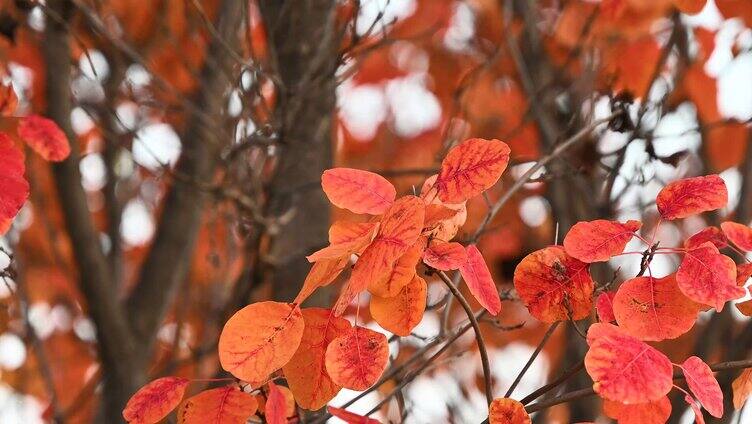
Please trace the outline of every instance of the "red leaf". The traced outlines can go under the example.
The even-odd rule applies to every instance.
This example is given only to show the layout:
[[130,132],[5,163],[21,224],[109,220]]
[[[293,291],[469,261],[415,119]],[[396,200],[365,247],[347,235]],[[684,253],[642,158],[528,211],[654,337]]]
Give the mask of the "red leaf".
[[461,274],[467,285],[470,292],[480,304],[494,316],[498,315],[501,309],[501,303],[499,294],[490,272],[482,255],[475,245],[470,245],[466,247],[467,259],[459,268]]
[[689,331],[695,323],[700,306],[686,297],[678,288],[674,274],[657,280],[651,276],[634,278],[622,283],[614,299],[613,310],[616,319],[620,327],[628,334],[641,340],[652,341],[658,341],[675,338]]
[[618,424],[662,424],[666,423],[671,414],[672,408],[669,398],[665,396],[658,400],[650,402],[637,404],[625,404],[608,400],[604,400],[603,407],[604,413],[609,417],[617,420]]
[[200,424],[211,423],[234,424],[245,424],[258,408],[258,403],[255,397],[247,393],[240,391],[237,387],[228,386],[204,391],[187,399],[181,406],[177,415],[179,424]]
[[589,273],[588,265],[568,255],[562,246],[550,246],[527,255],[518,265],[514,274],[514,284],[519,296],[525,303],[531,314],[539,320],[550,323],[558,320],[581,319],[589,315],[592,305],[592,295],[594,288],[594,283]]
[[10,227],[13,220],[28,198],[29,192],[29,186],[24,177],[25,170],[24,155],[14,144],[12,140],[4,133],[0,133],[0,236],[4,235]]
[[727,205],[728,195],[725,182],[717,175],[704,176],[684,179],[673,182],[664,187],[657,196],[656,204],[663,219],[670,220],[686,217],[703,212],[718,209]]
[[691,396],[687,394],[684,398],[685,402],[687,402],[693,411],[695,415],[695,420],[696,424],[705,424],[704,418],[701,410],[697,403]]
[[356,414],[348,411],[344,409],[338,408],[331,406],[327,406],[327,410],[331,415],[340,419],[344,421],[348,424],[381,424],[378,420]]
[[708,0],[674,0],[674,3],[679,10],[684,13],[689,14],[696,14],[700,12],[704,7],[707,1]]
[[609,292],[601,293],[598,297],[596,301],[596,308],[599,320],[602,322],[610,323],[616,321],[613,308],[614,308],[613,302],[616,292]]
[[752,275],[752,263],[737,264],[737,273],[736,282],[737,286],[741,287],[745,286],[747,281]]
[[389,298],[384,298],[376,296],[372,297],[370,303],[370,309],[373,319],[384,329],[400,336],[406,336],[410,335],[413,329],[422,319],[426,307],[427,291],[427,285],[424,279],[419,276],[414,275],[410,283],[404,286],[397,296]]
[[719,253],[718,249],[709,241],[698,247],[687,251],[676,274],[676,279],[681,290],[687,297],[699,303],[714,306],[719,313],[726,301],[737,299],[745,295],[745,290],[736,285],[736,266],[732,259]]
[[287,404],[285,396],[278,386],[271,382],[268,385],[269,389],[265,405],[264,416],[268,424],[287,424]]
[[389,352],[387,339],[383,334],[361,327],[355,327],[348,332],[332,341],[326,351],[325,359],[326,369],[333,381],[340,386],[353,390],[362,391],[370,387],[379,379],[387,365]]
[[339,298],[334,308],[335,315],[339,316],[359,293],[368,287],[370,282],[379,281],[387,277],[394,264],[410,247],[414,245],[420,235],[424,221],[425,205],[420,198],[413,196],[406,196],[397,200],[384,215],[377,235],[371,244],[367,247],[354,266],[350,279]]
[[686,378],[687,384],[690,390],[710,414],[717,418],[721,418],[723,414],[723,394],[717,381],[710,367],[701,359],[695,356],[691,356],[681,366],[683,373]]
[[625,223],[605,220],[596,220],[587,222],[579,222],[570,229],[563,242],[564,248],[569,255],[584,262],[590,263],[606,261],[612,257],[624,251],[625,246],[641,226],[641,222],[632,220]]
[[719,249],[726,247],[728,242],[726,237],[722,231],[717,227],[711,226],[700,231],[689,238],[685,242],[685,247],[689,249],[695,248],[706,242],[711,242]]
[[745,251],[752,251],[752,229],[748,226],[733,222],[728,221],[721,224],[722,229],[727,238],[733,242],[736,246]]
[[263,381],[267,376],[287,363],[296,351],[303,335],[304,321],[299,307],[284,303],[266,301],[251,304],[238,311],[226,322],[219,339],[218,348],[220,362],[223,368],[241,380],[254,382]]
[[516,400],[509,398],[498,398],[493,400],[489,407],[489,424],[529,424],[532,422],[530,416],[526,411],[523,404]]
[[460,203],[481,193],[495,184],[506,168],[509,161],[510,148],[504,143],[498,140],[489,140],[474,138],[465,141],[450,150],[442,162],[442,166],[434,186],[438,192],[438,197],[445,203]]
[[741,373],[732,383],[733,395],[733,405],[736,410],[740,410],[752,392],[752,368],[746,368]]
[[129,399],[123,412],[123,416],[127,422],[135,424],[148,424],[157,423],[165,417],[179,404],[190,381],[188,379],[177,377],[164,377],[153,381],[143,387],[139,390]]
[[18,102],[18,99],[16,95],[12,84],[0,84],[0,115],[5,116],[11,116],[16,110]]
[[467,261],[467,253],[465,249],[461,244],[454,242],[445,242],[438,240],[431,240],[428,247],[423,253],[423,260],[426,265],[439,270],[446,271],[457,269]]
[[40,116],[32,115],[21,118],[17,130],[19,137],[25,142],[37,153],[46,160],[56,162],[62,161],[68,157],[70,153],[70,146],[67,138],[65,134],[54,121]]
[[740,302],[735,304],[736,308],[744,315],[748,317],[752,317],[752,299],[746,301]]
[[593,388],[598,394],[607,399],[623,403],[642,403],[659,400],[669,392],[673,384],[671,361],[661,352],[629,335],[614,325],[601,323],[591,325],[587,336],[590,347],[585,357],[585,366],[588,373],[594,381]]
[[324,406],[340,391],[341,387],[335,384],[326,372],[325,363],[325,352],[331,341],[348,332],[352,326],[347,319],[335,317],[330,309],[316,308],[304,308],[302,313],[305,326],[300,344],[294,355],[283,368],[287,382],[299,406],[311,410],[317,410]]
[[335,168],[324,171],[322,175],[322,188],[332,204],[359,214],[366,214],[379,215],[385,212],[394,202],[396,195],[396,190],[390,182],[378,174],[362,170],[347,168]]

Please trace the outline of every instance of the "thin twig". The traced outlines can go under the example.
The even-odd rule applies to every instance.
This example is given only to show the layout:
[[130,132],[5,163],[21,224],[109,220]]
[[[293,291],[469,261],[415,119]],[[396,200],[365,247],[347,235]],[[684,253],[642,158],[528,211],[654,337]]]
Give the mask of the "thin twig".
[[510,397],[521,380],[525,374],[542,350],[560,323],[560,321],[557,321],[551,324],[541,340],[532,354],[507,391],[503,397]]

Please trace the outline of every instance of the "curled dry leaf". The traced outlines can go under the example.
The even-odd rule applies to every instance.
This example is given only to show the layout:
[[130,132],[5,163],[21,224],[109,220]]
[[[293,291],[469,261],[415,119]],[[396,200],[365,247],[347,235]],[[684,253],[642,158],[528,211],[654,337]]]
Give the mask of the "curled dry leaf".
[[585,222],[579,222],[570,229],[563,242],[564,249],[570,256],[587,263],[607,261],[612,257],[623,252],[626,245],[641,227],[641,222],[632,220],[625,223],[605,220],[597,220]]
[[748,317],[752,317],[752,300],[745,300],[747,301],[740,302],[735,304],[736,308],[744,315]]
[[459,230],[464,224],[467,218],[467,213],[466,202],[456,203],[446,203],[442,202],[432,189],[438,176],[434,175],[425,180],[421,190],[421,198],[428,202],[426,209],[426,214],[424,228],[424,234],[433,238],[446,241],[453,239]]
[[352,390],[363,391],[370,387],[379,379],[387,365],[389,351],[387,339],[383,334],[361,327],[355,327],[330,343],[326,351],[325,358],[326,369],[331,378],[336,384]]
[[322,187],[330,202],[336,206],[360,214],[366,214],[379,215],[385,212],[394,202],[396,195],[396,190],[390,182],[378,174],[362,170],[347,168],[335,168],[324,171],[322,175]]
[[732,383],[733,395],[733,405],[736,410],[740,410],[752,392],[752,368],[746,368],[741,373]]
[[380,280],[371,281],[368,285],[368,291],[375,296],[389,298],[397,296],[400,292],[413,278],[416,274],[416,269],[424,250],[424,244],[419,241],[409,248],[394,264],[389,272]]
[[67,138],[65,134],[54,121],[40,116],[32,115],[21,118],[18,124],[17,132],[20,138],[26,143],[38,154],[46,160],[56,162],[62,161],[68,157],[70,153],[70,146]]
[[370,303],[370,309],[373,319],[384,329],[400,336],[406,336],[410,335],[414,327],[422,320],[426,305],[427,293],[427,285],[425,280],[418,275],[414,275],[412,281],[402,288],[397,296],[389,298],[383,298],[376,296],[372,297]]
[[695,323],[700,306],[685,296],[679,289],[675,279],[675,274],[659,279],[650,276],[633,278],[623,283],[620,287],[614,299],[613,310],[616,320],[621,328],[628,334],[641,340],[650,341],[658,341],[675,338],[689,331]]
[[710,226],[698,232],[686,240],[684,245],[688,249],[696,248],[706,242],[710,242],[719,249],[726,247],[729,242],[723,232],[718,227]]
[[713,372],[707,364],[699,358],[695,356],[691,356],[684,361],[681,366],[683,374],[686,378],[687,385],[692,393],[711,415],[718,418],[722,417],[723,413],[723,394]]
[[157,423],[169,414],[180,402],[184,395],[186,387],[189,383],[188,379],[177,377],[163,377],[149,383],[139,390],[129,399],[123,412],[123,417],[128,423],[135,424],[150,424]]
[[265,419],[268,424],[287,424],[287,402],[285,394],[282,392],[281,388],[272,382],[269,382],[268,387],[269,388],[266,401],[265,403],[264,414]]
[[16,147],[11,139],[5,133],[0,133],[0,236],[6,233],[15,217],[26,201],[29,194],[29,186],[24,177],[25,169],[24,156],[21,150]]
[[609,292],[601,293],[598,297],[596,301],[596,310],[600,321],[608,323],[616,321],[613,308],[614,298],[616,296],[616,292]]
[[306,257],[310,263],[325,259],[338,259],[343,257],[347,257],[351,254],[360,252],[371,242],[374,234],[378,226],[378,222],[368,223],[360,223],[344,221],[337,221],[330,228],[329,235],[330,245]]
[[287,363],[296,351],[304,332],[304,321],[300,308],[286,303],[267,301],[250,304],[237,312],[226,322],[219,339],[218,348],[220,362],[223,368],[241,380],[250,381],[263,381],[267,376]]
[[427,265],[438,270],[447,271],[458,269],[461,265],[467,261],[467,253],[465,249],[461,244],[454,242],[444,242],[440,240],[431,240],[427,248],[423,253],[423,262]]
[[495,184],[506,168],[509,161],[510,149],[505,143],[498,140],[488,140],[476,138],[466,140],[450,150],[442,162],[441,169],[434,185],[437,190],[439,199],[446,203],[460,203],[481,193]]
[[736,285],[736,265],[732,259],[719,253],[718,249],[710,242],[707,242],[694,249],[687,250],[676,274],[676,280],[681,291],[688,297],[696,302],[714,307],[720,312],[726,301],[740,298],[746,294],[745,290]]
[[731,240],[736,246],[745,251],[752,251],[752,228],[745,225],[729,221],[721,223],[721,227],[723,232],[729,240]]
[[530,416],[526,411],[523,404],[516,400],[509,398],[498,398],[493,400],[489,407],[489,424],[529,424],[532,422]]
[[482,255],[475,245],[470,245],[466,247],[467,259],[459,268],[461,274],[468,287],[469,291],[474,297],[491,315],[497,316],[501,309],[501,302],[499,294],[490,272]]
[[409,248],[415,244],[421,232],[424,220],[425,204],[420,198],[413,196],[404,196],[396,201],[386,212],[381,222],[377,236],[365,250],[354,266],[350,279],[341,294],[334,308],[336,315],[340,315],[355,297],[359,293],[367,288],[370,282],[379,281],[387,277],[394,264]]
[[588,264],[569,256],[561,246],[550,246],[527,255],[519,264],[514,272],[514,284],[517,291],[532,315],[541,321],[550,323],[558,320],[581,319],[589,315],[592,305],[592,295],[594,288],[594,283],[589,273]]
[[725,207],[728,201],[728,195],[725,182],[717,175],[704,176],[684,179],[673,182],[665,186],[659,193],[656,200],[656,204],[663,219],[670,220],[687,217],[696,214]]
[[605,415],[616,420],[618,424],[662,424],[666,423],[670,416],[672,410],[671,401],[665,396],[658,400],[650,402],[635,404],[625,404],[605,399],[603,403],[603,408]]
[[245,424],[252,415],[257,411],[258,403],[255,397],[247,393],[240,391],[237,387],[229,386],[204,391],[187,399],[180,407],[177,414],[178,424],[202,424],[211,423],[234,424]]
[[303,308],[302,313],[305,326],[300,343],[295,353],[288,363],[282,368],[291,391],[300,407],[311,410],[317,410],[324,406],[340,391],[341,387],[333,382],[325,369],[325,355],[328,345],[336,338],[348,332],[351,328],[350,322],[343,318],[334,316],[331,310],[320,308]]
[[672,377],[672,363],[664,354],[643,342],[629,335],[621,329],[611,324],[598,323],[591,326],[587,335],[587,340],[590,347],[585,357],[585,367],[594,382],[593,389],[603,398],[622,403],[641,403],[659,400],[669,392],[673,384]]
[[344,421],[348,424],[379,424],[381,423],[377,420],[350,412],[344,409],[328,406],[327,409],[329,413],[333,416],[338,418]]

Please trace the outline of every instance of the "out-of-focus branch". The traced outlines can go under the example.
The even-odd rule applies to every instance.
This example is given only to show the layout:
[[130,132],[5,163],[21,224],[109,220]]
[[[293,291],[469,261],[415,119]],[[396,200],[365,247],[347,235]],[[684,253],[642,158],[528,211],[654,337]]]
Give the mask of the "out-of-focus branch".
[[143,381],[135,356],[136,346],[121,306],[117,300],[110,275],[108,263],[101,247],[99,236],[94,227],[81,181],[78,144],[71,127],[71,95],[70,90],[71,56],[68,31],[65,21],[71,10],[71,4],[66,0],[50,0],[47,4],[49,11],[57,16],[47,20],[42,46],[45,65],[47,109],[45,113],[62,128],[71,144],[71,154],[69,158],[53,166],[54,179],[78,270],[80,286],[87,301],[88,311],[96,326],[99,343],[99,356],[103,366],[105,382],[104,391],[105,414],[109,422],[117,422],[121,420],[120,412],[129,397]]
[[[127,311],[136,337],[141,344],[140,357],[148,357],[154,342],[154,334],[167,312],[179,284],[186,277],[195,245],[201,220],[202,210],[206,202],[206,196],[198,186],[176,178],[166,198],[162,215],[151,249],[141,270],[139,281],[127,302]],[[219,138],[213,127],[218,125],[224,112],[225,98],[234,80],[228,81],[226,76],[234,63],[233,57],[227,53],[226,45],[237,46],[239,39],[238,29],[242,21],[241,0],[224,0],[219,7],[217,31],[223,41],[213,38],[207,50],[207,57],[200,75],[199,88],[193,101],[205,115],[213,117],[214,125],[207,125],[192,112],[182,138],[182,153],[176,169],[176,173],[187,175],[199,182],[210,181],[217,166],[221,147],[232,140]]]

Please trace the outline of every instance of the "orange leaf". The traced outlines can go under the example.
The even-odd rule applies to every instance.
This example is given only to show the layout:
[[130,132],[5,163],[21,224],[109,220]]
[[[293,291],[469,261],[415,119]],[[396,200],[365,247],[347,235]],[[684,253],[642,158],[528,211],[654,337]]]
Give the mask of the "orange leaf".
[[736,246],[745,251],[752,251],[752,229],[748,226],[733,222],[732,221],[722,222],[721,227],[726,237],[733,242]]
[[373,319],[383,328],[391,332],[400,336],[408,336],[416,325],[421,321],[426,307],[427,289],[426,281],[418,275],[414,275],[413,280],[402,289],[397,296],[389,298],[384,298],[376,296],[372,297],[370,303],[370,309]]
[[747,281],[752,275],[752,263],[737,264],[737,273],[736,282],[737,286],[741,287],[745,286]]
[[732,383],[733,395],[733,405],[736,410],[740,410],[752,392],[752,368],[746,368],[741,373]]
[[686,240],[684,244],[686,248],[691,249],[697,247],[706,242],[711,242],[719,249],[726,247],[728,243],[727,239],[723,232],[718,227],[710,226],[698,232]]
[[340,391],[341,387],[333,382],[326,371],[325,364],[325,352],[331,341],[344,334],[351,328],[349,321],[343,318],[335,317],[329,309],[317,308],[304,308],[302,313],[305,326],[300,344],[296,352],[283,369],[287,382],[298,404],[303,408],[311,410],[317,410],[324,406]]
[[466,247],[467,259],[459,268],[460,272],[468,287],[471,293],[480,304],[492,315],[496,316],[501,311],[501,303],[499,294],[490,272],[484,259],[481,253],[475,245],[470,245]]
[[310,263],[325,259],[337,259],[354,253],[358,253],[370,243],[378,226],[378,222],[370,223],[359,223],[343,221],[338,221],[333,224],[329,232],[330,245],[306,257]]
[[285,395],[279,387],[270,381],[268,385],[269,389],[265,405],[264,416],[268,424],[287,424],[287,403]]
[[67,137],[54,121],[40,116],[32,115],[21,118],[17,130],[19,137],[25,142],[37,153],[46,160],[56,162],[62,161],[68,157],[70,153],[70,146]]
[[5,133],[0,133],[0,236],[4,235],[10,227],[11,223],[28,198],[29,192],[29,186],[24,177],[25,169],[24,155],[20,149],[16,148],[12,140]]
[[0,84],[0,115],[5,116],[11,116],[16,111],[18,100],[12,84]]
[[495,184],[506,168],[509,161],[510,149],[504,142],[497,140],[488,140],[476,138],[466,140],[449,151],[442,163],[441,169],[434,186],[438,192],[438,197],[445,203],[460,203],[481,193]]
[[397,296],[402,289],[412,280],[416,273],[416,267],[420,259],[424,249],[424,245],[419,241],[411,247],[397,260],[388,274],[380,280],[371,281],[368,286],[369,293],[379,297],[389,298]]
[[348,411],[344,409],[328,406],[327,409],[329,413],[333,416],[338,418],[344,421],[348,424],[380,424],[378,420],[356,414]]
[[250,381],[263,381],[267,376],[287,363],[295,352],[301,340],[304,328],[303,317],[299,307],[284,303],[265,301],[251,304],[238,311],[226,322],[219,339],[218,348],[220,362],[223,368],[241,380]]
[[682,12],[688,14],[696,14],[700,12],[704,7],[707,1],[708,0],[674,0],[675,6]]
[[643,403],[658,400],[667,394],[673,385],[672,376],[672,363],[663,353],[627,334],[621,329],[611,324],[597,323],[591,326],[588,332],[587,340],[590,347],[585,357],[585,367],[594,382],[593,387],[596,393],[607,399],[623,403]]
[[179,404],[190,381],[188,379],[177,377],[164,377],[153,381],[143,387],[139,390],[129,399],[123,412],[123,416],[127,422],[135,424],[148,424],[157,423],[165,417]]
[[516,400],[509,398],[498,398],[493,400],[489,407],[489,424],[529,424],[532,422],[530,416],[526,411],[523,404]]
[[420,235],[424,219],[425,205],[420,198],[413,196],[404,196],[396,201],[384,215],[377,235],[371,244],[367,247],[354,266],[350,279],[340,296],[334,308],[335,315],[339,316],[359,293],[368,287],[370,282],[379,281],[387,277],[394,264],[410,247],[414,245]]
[[616,296],[616,292],[609,292],[601,293],[598,297],[596,301],[596,310],[600,321],[608,323],[616,321],[613,308],[614,308],[614,297]]
[[394,202],[396,195],[396,190],[390,182],[378,174],[362,170],[347,168],[335,168],[324,171],[322,175],[322,188],[332,204],[340,208],[347,209],[358,214],[366,214],[379,215],[387,211]]
[[454,242],[445,242],[438,240],[431,240],[428,247],[423,253],[423,262],[427,265],[438,270],[447,271],[458,269],[461,265],[467,261],[467,253],[465,249],[461,244]]
[[342,272],[349,261],[348,256],[336,259],[325,259],[314,263],[306,278],[300,291],[293,302],[300,305],[305,300],[318,288],[329,284]]
[[725,207],[728,201],[728,195],[725,183],[718,175],[709,175],[675,181],[665,186],[659,193],[656,200],[656,204],[663,219],[670,220],[687,217],[696,214]]
[[616,420],[620,424],[663,424],[667,422],[672,410],[671,403],[668,397],[664,396],[658,400],[650,402],[637,404],[625,404],[605,399],[603,403],[603,408],[605,415]]
[[749,300],[741,302],[735,304],[736,308],[744,315],[750,317],[752,317],[752,300]]
[[658,341],[675,338],[689,331],[695,323],[700,307],[694,302],[687,298],[678,288],[674,274],[658,279],[651,276],[634,278],[622,283],[614,299],[613,310],[616,320],[621,328],[628,334],[641,340],[652,341]]
[[713,372],[707,364],[699,358],[695,356],[691,356],[685,360],[681,366],[683,373],[686,378],[687,384],[690,390],[712,416],[721,418],[723,414],[723,394]]
[[737,299],[745,295],[745,290],[736,285],[736,266],[732,259],[719,253],[718,249],[709,241],[698,247],[687,251],[676,273],[676,277],[680,290],[689,298],[699,303],[714,306],[719,313],[726,301]]
[[426,208],[426,214],[424,228],[424,234],[433,238],[446,241],[451,240],[457,233],[459,228],[463,226],[467,218],[467,213],[466,202],[455,204],[442,202],[436,195],[432,195],[434,186],[438,175],[434,175],[425,180],[421,192],[421,198],[428,200],[430,196],[430,201]]
[[539,320],[550,323],[558,320],[581,319],[590,314],[594,284],[589,272],[587,264],[569,256],[561,246],[550,246],[527,255],[518,265],[514,274],[514,285],[520,297],[525,303],[531,314]]
[[250,416],[254,414],[258,407],[258,403],[254,396],[241,391],[236,387],[227,386],[204,391],[187,399],[181,406],[177,414],[178,424],[203,424],[208,423],[245,424]]
[[389,351],[387,339],[383,334],[361,327],[355,327],[348,332],[332,341],[326,350],[325,359],[326,369],[333,381],[340,386],[353,390],[362,391],[370,387],[379,379],[387,365]]
[[641,226],[641,222],[632,220],[625,223],[605,220],[596,220],[587,222],[579,222],[570,229],[564,240],[563,245],[566,252],[573,257],[587,263],[607,261],[612,257],[622,252],[629,241]]

